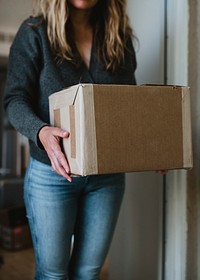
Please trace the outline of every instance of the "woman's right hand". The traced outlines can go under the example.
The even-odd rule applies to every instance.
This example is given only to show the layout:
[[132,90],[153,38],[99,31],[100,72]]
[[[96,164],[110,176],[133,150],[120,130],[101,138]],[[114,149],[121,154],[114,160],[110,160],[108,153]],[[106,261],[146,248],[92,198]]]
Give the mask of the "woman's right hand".
[[70,173],[70,168],[67,160],[61,149],[60,142],[61,138],[68,138],[69,136],[69,132],[55,127],[45,126],[44,125],[39,132],[38,136],[43,146],[47,153],[51,163],[52,167],[53,170],[58,174],[64,177],[69,181],[71,182],[72,180]]

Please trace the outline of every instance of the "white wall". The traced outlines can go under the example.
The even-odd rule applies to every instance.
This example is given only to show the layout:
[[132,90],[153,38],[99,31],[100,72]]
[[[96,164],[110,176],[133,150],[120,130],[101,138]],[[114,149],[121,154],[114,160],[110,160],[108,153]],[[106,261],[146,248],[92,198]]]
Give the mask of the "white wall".
[[164,0],[128,0],[127,9],[131,24],[135,33],[139,40],[139,47],[136,47],[137,54],[138,66],[136,74],[137,82],[139,84],[153,83],[154,84],[162,84],[164,81]]
[[[153,172],[127,174],[126,189],[125,195],[117,228],[108,259],[110,265],[109,280],[138,280],[161,279],[162,245],[162,176]],[[142,84],[150,83],[157,84],[162,84],[164,81],[164,0],[128,0],[128,12],[132,25],[139,40],[139,48],[136,46],[138,66],[136,73],[137,83]]]
[[30,15],[32,10],[32,0],[0,0],[0,26],[2,27],[9,28],[15,30],[18,28],[22,21]]
[[32,1],[30,0],[0,0],[0,58],[2,63],[2,58],[6,58],[8,56],[9,52],[10,44],[11,46],[12,39],[23,20],[29,16],[30,16],[32,9]]

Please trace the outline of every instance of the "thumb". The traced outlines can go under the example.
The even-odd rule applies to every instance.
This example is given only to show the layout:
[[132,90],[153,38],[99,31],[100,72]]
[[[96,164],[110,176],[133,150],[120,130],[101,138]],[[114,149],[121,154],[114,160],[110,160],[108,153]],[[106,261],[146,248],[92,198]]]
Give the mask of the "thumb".
[[57,136],[63,138],[68,138],[70,133],[67,131],[60,128],[55,128],[54,133],[53,132],[54,136]]

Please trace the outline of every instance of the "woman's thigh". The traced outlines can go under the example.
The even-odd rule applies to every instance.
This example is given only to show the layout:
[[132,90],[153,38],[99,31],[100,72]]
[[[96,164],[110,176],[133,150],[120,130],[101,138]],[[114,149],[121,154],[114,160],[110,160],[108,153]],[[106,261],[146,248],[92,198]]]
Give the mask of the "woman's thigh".
[[66,279],[67,275],[67,268],[70,255],[71,245],[71,239],[74,229],[77,212],[77,206],[79,187],[77,187],[77,179],[75,183],[70,183],[62,177],[53,172],[50,166],[46,165],[35,160],[31,159],[26,173],[24,194],[26,207],[34,245],[34,249],[36,260],[36,279]]
[[124,174],[118,174],[114,175],[104,175],[92,176],[88,178],[87,186],[85,188],[79,205],[77,221],[76,227],[72,260],[70,264],[70,269],[71,279],[76,280],[95,280],[99,279],[99,273],[107,254],[110,245],[117,220],[124,191]]

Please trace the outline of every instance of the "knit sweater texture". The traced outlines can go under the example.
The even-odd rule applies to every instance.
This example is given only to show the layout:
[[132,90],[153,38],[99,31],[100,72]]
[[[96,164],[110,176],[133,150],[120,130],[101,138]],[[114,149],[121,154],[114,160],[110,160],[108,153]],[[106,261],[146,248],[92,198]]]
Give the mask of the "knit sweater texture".
[[136,62],[135,53],[131,39],[128,40],[125,52],[125,61],[123,66],[116,72],[106,71],[97,58],[94,46],[92,46],[89,70],[83,62],[79,68],[66,59],[62,63],[58,63],[55,55],[50,46],[47,34],[45,22],[39,24],[42,18],[36,18],[30,17],[21,24],[10,50],[7,77],[5,89],[4,102],[5,108],[10,122],[14,128],[29,139],[30,149],[30,153],[32,157],[42,162],[50,165],[50,161],[38,138],[38,133],[43,126],[50,124],[49,115],[49,103],[48,98],[50,95],[63,89],[79,83],[112,84],[136,84],[135,77]]

